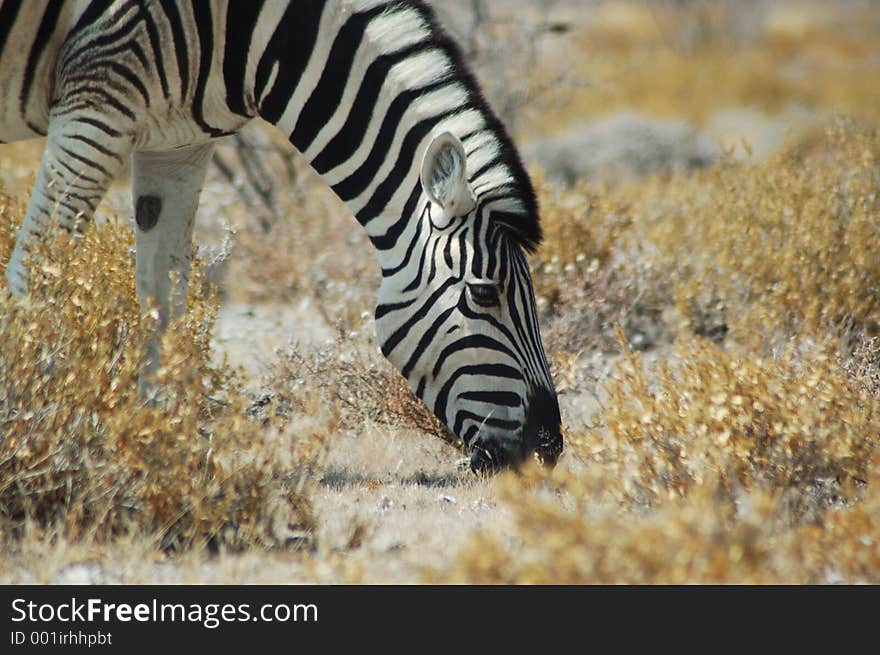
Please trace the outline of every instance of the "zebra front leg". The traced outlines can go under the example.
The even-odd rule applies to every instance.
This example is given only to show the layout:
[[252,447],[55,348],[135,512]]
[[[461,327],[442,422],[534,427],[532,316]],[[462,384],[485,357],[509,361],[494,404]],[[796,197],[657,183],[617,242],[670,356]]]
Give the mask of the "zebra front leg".
[[6,270],[7,283],[13,296],[22,297],[27,293],[29,284],[29,261],[41,240],[59,232],[75,236],[82,232],[113,180],[120,172],[131,148],[131,141],[114,130],[115,138],[87,121],[87,117],[71,115],[51,122],[35,185]]
[[187,303],[194,220],[207,166],[213,151],[213,142],[162,151],[137,151],[132,158],[133,200],[136,224],[136,286],[143,316],[153,309],[158,311],[156,328],[148,337],[139,377],[139,390],[142,396],[152,399],[157,393],[151,382],[160,365],[160,338],[171,321],[184,313]]

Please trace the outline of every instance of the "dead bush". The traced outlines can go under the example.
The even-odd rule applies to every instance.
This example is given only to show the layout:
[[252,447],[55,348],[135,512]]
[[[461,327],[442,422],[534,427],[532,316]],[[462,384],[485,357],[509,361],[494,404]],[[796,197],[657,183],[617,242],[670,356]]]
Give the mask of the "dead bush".
[[[277,546],[310,543],[314,520],[304,486],[303,470],[318,431],[294,422],[267,433],[243,417],[244,402],[235,373],[211,360],[210,336],[218,301],[201,282],[202,264],[195,262],[189,312],[163,339],[163,367],[158,374],[163,396],[156,405],[146,405],[137,393],[137,374],[143,342],[135,293],[131,230],[112,221],[89,227],[77,248],[62,239],[45,245],[33,270],[29,298],[14,301],[4,289],[0,295],[0,530],[7,540],[30,528],[70,538],[110,539],[120,534],[140,534],[170,552],[200,546],[240,548],[254,544]],[[20,213],[4,211],[0,225],[0,261],[7,261]]]
[[320,349],[310,351],[293,345],[281,352],[277,365],[270,375],[261,402],[264,407],[260,413],[274,412],[284,415],[303,411],[302,398],[317,397],[332,410],[342,426],[352,430],[362,427],[365,421],[413,429],[455,443],[460,441],[434,415],[413,392],[404,378],[390,363],[376,353],[368,352],[363,345],[341,331],[336,339]]

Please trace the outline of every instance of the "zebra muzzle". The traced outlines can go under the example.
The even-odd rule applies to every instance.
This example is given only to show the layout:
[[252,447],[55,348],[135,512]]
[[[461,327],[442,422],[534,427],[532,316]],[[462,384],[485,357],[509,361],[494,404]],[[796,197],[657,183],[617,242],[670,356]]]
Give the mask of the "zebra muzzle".
[[528,453],[534,452],[543,465],[554,466],[563,449],[563,440],[561,426],[561,419],[558,401],[555,393],[544,388],[540,388],[534,392],[529,400],[526,423],[523,429],[523,433]]
[[471,445],[471,454],[470,465],[473,472],[490,473],[519,464],[533,453],[543,465],[554,467],[563,449],[563,442],[560,413],[557,399],[554,393],[545,389],[538,389],[530,398],[526,420],[521,433],[514,437],[507,437],[479,434]]
[[505,468],[515,466],[523,461],[527,453],[523,446],[522,440],[517,440],[493,437],[478,438],[471,447],[470,468],[475,473],[495,473]]

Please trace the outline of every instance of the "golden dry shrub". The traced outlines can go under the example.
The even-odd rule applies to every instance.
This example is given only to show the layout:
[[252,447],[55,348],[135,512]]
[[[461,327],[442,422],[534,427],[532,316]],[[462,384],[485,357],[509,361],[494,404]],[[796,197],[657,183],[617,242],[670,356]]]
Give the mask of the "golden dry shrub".
[[[218,301],[205,283],[199,260],[194,263],[188,314],[168,331],[163,340],[163,366],[157,375],[161,390],[159,402],[147,403],[137,394],[137,374],[144,345],[134,284],[133,238],[129,227],[110,222],[89,227],[76,247],[61,238],[44,245],[33,270],[27,299],[12,299],[5,287],[0,293],[0,531],[9,539],[25,529],[44,529],[73,538],[109,539],[120,533],[141,534],[168,551],[204,545],[237,548],[253,544],[279,546],[309,542],[315,523],[303,487],[302,468],[323,427],[305,424],[300,435],[289,426],[263,426],[244,418],[244,401],[236,377],[227,367],[214,363],[209,339]],[[21,207],[0,216],[0,261],[8,261]],[[11,202],[0,195],[0,207]]]
[[621,233],[629,227],[629,203],[623,198],[613,197],[605,190],[582,183],[572,190],[562,189],[547,180],[541,168],[533,168],[530,173],[538,196],[543,240],[540,248],[531,258],[535,294],[550,312],[559,311],[558,304],[566,300],[566,292],[573,282],[587,279],[601,267],[608,264]]
[[703,485],[686,499],[648,514],[627,516],[610,504],[594,501],[606,479],[599,470],[552,477],[552,482],[534,468],[519,479],[509,476],[498,484],[500,497],[514,510],[518,541],[500,544],[490,537],[476,534],[462,550],[450,570],[441,573],[442,579],[475,584],[676,584],[793,582],[796,573],[788,559],[791,553],[780,549],[782,538],[772,531],[772,511],[760,495],[750,499],[755,507],[745,517],[737,518],[728,505],[719,502],[711,485]]
[[846,324],[872,335],[880,329],[880,266],[875,255],[880,245],[880,197],[877,190],[880,177],[880,138],[876,131],[841,118],[805,151],[796,144],[759,164],[729,162],[686,177],[654,178],[641,185],[634,199],[633,238],[654,244],[655,260],[674,285],[678,309],[694,330],[704,323],[707,313],[720,313],[733,335],[742,340],[769,333],[815,333]]
[[632,200],[626,194],[582,181],[572,189],[562,189],[547,181],[537,168],[532,174],[537,188],[544,239],[540,248],[531,258],[533,281],[547,349],[552,359],[589,350],[615,351],[617,347],[613,326],[620,323],[631,342],[643,349],[671,339],[663,314],[673,301],[672,288],[658,272],[650,257],[646,257],[641,244],[633,243],[633,222]]
[[596,188],[584,182],[573,190],[561,190],[543,182],[539,187],[546,241],[533,259],[535,283],[551,351],[618,350],[612,326],[619,322],[631,344],[640,349],[671,342],[676,335],[697,334],[720,342],[727,338],[765,349],[796,334],[819,338],[845,327],[862,336],[880,331],[880,266],[874,254],[880,247],[880,193],[880,134],[843,117],[757,164],[726,159],[707,169],[684,174],[655,175],[610,189]]
[[431,578],[484,583],[810,583],[833,581],[878,581],[880,522],[873,519],[880,471],[875,453],[880,425],[879,402],[846,374],[835,358],[811,349],[790,349],[774,358],[761,358],[743,350],[727,351],[708,340],[679,343],[664,363],[646,367],[637,352],[626,356],[605,389],[603,427],[589,432],[568,434],[566,455],[552,474],[536,468],[500,479],[497,491],[514,516],[518,540],[498,544],[493,537],[475,536],[449,569],[432,573]]
[[800,350],[792,346],[774,357],[760,357],[739,348],[724,349],[709,341],[697,339],[679,344],[663,362],[647,372],[638,353],[630,353],[606,385],[605,430],[601,436],[602,460],[617,469],[623,484],[623,496],[639,505],[652,505],[664,499],[684,496],[707,478],[715,476],[732,490],[769,488],[787,496],[793,520],[818,516],[825,506],[853,498],[859,486],[866,480],[866,467],[880,431],[880,404],[849,377],[834,356],[810,349]]
[[689,496],[646,513],[628,514],[602,498],[608,479],[596,465],[576,475],[561,473],[548,480],[545,473],[534,469],[519,478],[509,475],[499,483],[499,495],[514,512],[518,536],[501,542],[490,536],[475,534],[447,569],[428,571],[426,580],[474,584],[778,584],[877,583],[880,560],[880,523],[877,519],[877,471],[875,467],[865,501],[828,511],[827,521],[790,528],[784,503],[767,490],[739,493],[734,504],[725,489],[711,482],[698,486]]

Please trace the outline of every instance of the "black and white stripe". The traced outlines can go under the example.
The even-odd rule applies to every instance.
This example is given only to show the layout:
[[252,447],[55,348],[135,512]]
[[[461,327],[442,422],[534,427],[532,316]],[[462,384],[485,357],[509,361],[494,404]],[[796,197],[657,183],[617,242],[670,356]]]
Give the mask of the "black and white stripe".
[[[541,238],[534,192],[513,145],[461,60],[458,49],[438,26],[429,7],[415,0],[254,0],[247,2],[160,0],[2,0],[0,10],[0,141],[47,135],[45,153],[27,215],[6,274],[13,291],[25,293],[27,247],[52,224],[78,232],[128,159],[132,157],[137,233],[139,295],[158,299],[163,322],[184,308],[172,297],[185,291],[192,220],[214,138],[234,132],[256,116],[276,125],[324,178],[368,232],[383,272],[375,321],[383,351],[437,415],[472,447],[474,469],[519,461],[533,451],[554,462],[562,447],[558,405],[542,346],[525,252],[535,249]],[[171,288],[167,273],[174,268],[183,275],[178,287]],[[156,352],[145,363],[145,379],[158,364]]]

